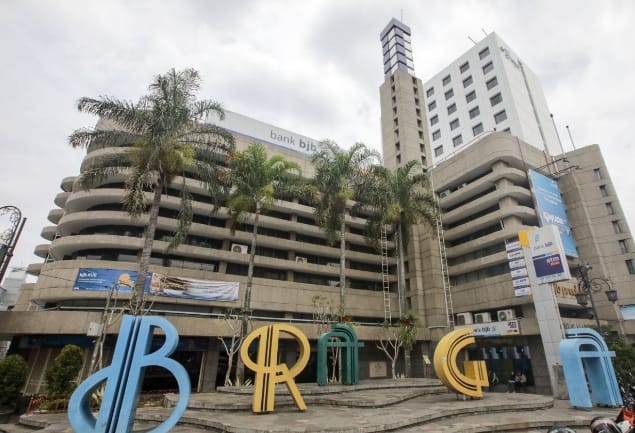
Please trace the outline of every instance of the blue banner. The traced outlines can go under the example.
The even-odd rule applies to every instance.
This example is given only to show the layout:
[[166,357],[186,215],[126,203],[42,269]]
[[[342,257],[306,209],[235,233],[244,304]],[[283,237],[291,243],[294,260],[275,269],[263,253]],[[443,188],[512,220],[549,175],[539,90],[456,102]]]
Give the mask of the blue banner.
[[557,181],[535,171],[530,169],[528,175],[533,193],[540,226],[553,225],[557,226],[558,228],[566,256],[578,257],[575,241],[568,220],[562,197]]

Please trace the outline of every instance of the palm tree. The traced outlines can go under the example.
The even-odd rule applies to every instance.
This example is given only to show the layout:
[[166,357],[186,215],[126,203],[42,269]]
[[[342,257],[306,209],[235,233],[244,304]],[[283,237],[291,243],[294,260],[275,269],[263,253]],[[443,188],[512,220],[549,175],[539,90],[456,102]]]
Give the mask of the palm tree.
[[[408,247],[410,232],[413,225],[420,224],[435,225],[438,212],[438,206],[434,196],[429,187],[429,182],[428,178],[417,161],[413,160],[391,170],[381,166],[374,166],[370,177],[370,181],[364,184],[365,189],[358,192],[365,197],[365,202],[359,204],[368,208],[367,228],[368,236],[375,243],[380,237],[380,232],[386,225],[390,226],[396,238],[397,244],[398,266],[399,316],[403,317],[409,314],[406,307],[405,288],[405,253]],[[410,351],[404,345],[404,352],[406,375],[410,375]]]
[[[143,312],[144,287],[156,229],[162,191],[181,175],[181,197],[177,228],[169,248],[174,248],[184,241],[192,220],[191,196],[185,184],[186,174],[199,180],[207,187],[216,208],[223,196],[223,182],[218,182],[223,170],[222,159],[234,150],[234,140],[231,134],[222,128],[201,122],[209,113],[224,118],[224,112],[220,103],[210,100],[196,100],[195,95],[200,86],[199,73],[192,68],[177,72],[173,69],[162,75],[157,75],[149,86],[149,92],[134,103],[110,97],[90,98],[81,98],[78,103],[79,111],[98,115],[108,126],[101,128],[76,130],[68,139],[73,148],[106,147],[126,146],[124,152],[110,153],[96,160],[81,174],[80,183],[86,189],[97,186],[105,179],[120,173],[126,176],[125,193],[122,201],[124,209],[134,218],[138,218],[147,211],[149,215],[144,234],[144,241],[139,263],[139,271],[130,301],[130,313],[137,316]],[[149,193],[153,199],[148,200]]]
[[[241,316],[241,341],[243,341],[247,333],[250,310],[257,237],[260,215],[271,209],[277,197],[292,195],[307,195],[307,183],[301,180],[301,168],[297,163],[290,161],[278,154],[268,158],[265,147],[259,143],[253,143],[244,151],[234,153],[229,162],[232,189],[227,204],[233,226],[245,221],[247,217],[253,215],[253,225],[246,286]],[[236,371],[237,378],[236,383],[243,383],[244,365],[239,356]]]
[[379,154],[362,143],[356,143],[348,150],[343,150],[334,141],[327,140],[320,143],[312,158],[315,169],[314,184],[318,191],[315,209],[316,222],[324,229],[328,241],[332,246],[339,240],[340,248],[340,271],[339,280],[340,294],[339,313],[340,317],[345,316],[345,271],[346,249],[345,239],[347,202],[356,198],[355,193],[368,178],[368,174],[373,164],[379,161]]

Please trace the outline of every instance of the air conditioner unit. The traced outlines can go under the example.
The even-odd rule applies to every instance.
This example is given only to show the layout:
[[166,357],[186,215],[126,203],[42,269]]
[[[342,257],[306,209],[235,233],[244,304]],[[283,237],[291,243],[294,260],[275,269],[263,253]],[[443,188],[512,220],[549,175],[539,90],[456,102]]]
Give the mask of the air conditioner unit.
[[505,310],[501,310],[497,311],[497,315],[498,321],[505,321],[515,319],[515,311],[512,309],[507,309]]
[[330,262],[326,264],[328,265],[327,266],[335,267],[339,267],[340,266],[339,262]]
[[329,286],[335,287],[339,285],[339,281],[337,280],[329,280],[328,283]]
[[450,195],[451,191],[450,188],[439,193],[439,197],[442,198],[446,197],[446,196]]
[[484,312],[482,313],[478,313],[474,314],[474,323],[489,323],[492,321],[491,318],[491,314],[488,312]]
[[468,313],[458,313],[457,316],[457,325],[468,325],[473,324],[473,318],[472,313],[466,312]]
[[306,257],[298,256],[296,256],[295,259],[296,262],[301,263],[308,263],[308,261]]
[[232,244],[231,247],[231,251],[236,253],[247,254],[248,252],[248,246],[243,244]]
[[464,183],[460,184],[458,187],[457,185],[457,190],[464,188],[466,185],[467,187],[467,183]]

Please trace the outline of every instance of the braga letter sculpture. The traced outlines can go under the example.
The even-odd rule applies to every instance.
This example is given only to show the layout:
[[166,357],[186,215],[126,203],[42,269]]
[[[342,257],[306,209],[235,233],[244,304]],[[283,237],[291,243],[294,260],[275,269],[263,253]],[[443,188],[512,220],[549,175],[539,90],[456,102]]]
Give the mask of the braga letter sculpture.
[[[346,385],[357,384],[359,381],[359,348],[364,346],[364,343],[359,343],[355,331],[349,326],[342,324],[334,324],[331,331],[323,334],[318,337],[317,344],[317,381],[318,385],[326,385],[328,372],[327,362],[328,348],[333,347],[343,348],[341,361],[342,371],[342,383]],[[331,339],[336,339],[339,341],[328,341]]]
[[573,328],[566,331],[566,339],[560,342],[560,354],[566,383],[569,395],[570,404],[575,407],[591,408],[594,404],[618,407],[623,404],[614,369],[610,358],[615,356],[615,352],[609,351],[607,346],[601,335],[591,328]]
[[454,391],[471,397],[482,398],[483,394],[482,389],[483,386],[489,386],[485,361],[465,361],[464,366],[466,374],[461,373],[457,365],[457,356],[462,349],[474,343],[473,328],[463,328],[451,332],[447,334],[440,340],[434,353],[434,368],[437,375],[442,382],[449,388]]
[[[306,410],[306,406],[293,378],[297,376],[304,368],[308,362],[310,354],[309,342],[305,335],[298,329],[290,325],[282,324],[276,324],[259,328],[250,333],[242,343],[240,351],[240,356],[246,366],[255,372],[254,390],[252,406],[252,411],[258,413],[274,411],[275,387],[277,383],[285,383],[298,408],[302,411]],[[279,337],[280,331],[292,335],[298,343],[300,355],[296,363],[290,370],[285,364],[277,364]],[[259,343],[256,363],[249,356],[249,347],[255,339],[259,339]]]
[[[68,409],[69,422],[76,433],[131,433],[132,429],[145,367],[158,366],[170,371],[177,381],[179,392],[179,400],[173,412],[164,422],[156,427],[145,431],[149,433],[168,433],[181,417],[187,406],[191,390],[188,374],[184,367],[176,361],[168,357],[178,346],[178,334],[173,325],[163,318],[154,316],[124,316],[115,348],[111,365],[93,374],[78,386],[70,398]],[[102,402],[96,419],[92,414],[90,406],[92,393],[106,381]],[[159,328],[165,333],[165,342],[156,352],[148,353],[151,346],[154,328]]]

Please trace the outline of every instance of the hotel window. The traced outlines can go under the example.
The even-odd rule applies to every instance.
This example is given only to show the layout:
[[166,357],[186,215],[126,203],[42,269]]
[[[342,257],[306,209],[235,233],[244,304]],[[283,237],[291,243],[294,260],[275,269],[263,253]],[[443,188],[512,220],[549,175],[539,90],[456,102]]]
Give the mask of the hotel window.
[[475,91],[472,91],[467,94],[466,95],[466,102],[468,103],[476,99],[476,95]]
[[635,265],[632,259],[630,259],[625,261],[629,274],[635,274]]
[[462,135],[458,135],[452,139],[453,143],[453,146],[456,147],[460,146],[463,142],[462,137]]
[[483,73],[485,75],[491,71],[493,70],[493,63],[490,61],[482,67]]
[[475,107],[468,111],[470,112],[469,113],[470,119],[472,119],[476,117],[480,114],[480,110],[478,106]]
[[463,87],[465,88],[472,84],[473,82],[472,76],[471,75],[469,76],[463,80]]
[[480,51],[479,54],[479,59],[481,59],[481,60],[486,57],[490,54],[489,47],[486,47],[486,48]]
[[441,133],[440,130],[437,130],[433,132],[432,137],[435,141],[441,137]]
[[615,234],[619,234],[622,233],[622,229],[620,224],[619,221],[615,220],[617,221],[612,221],[612,223],[613,229]]
[[491,97],[490,98],[491,105],[492,107],[494,106],[501,102],[502,102],[502,98],[501,93],[498,93]]
[[428,110],[431,111],[435,109],[436,107],[436,101],[433,101],[428,104]]
[[430,96],[434,95],[434,89],[432,86],[431,88],[427,89],[426,94],[427,97],[432,97]]
[[607,202],[609,203],[605,203],[606,208],[609,215],[611,215],[615,214],[615,212],[611,202]]
[[459,119],[455,119],[450,122],[450,127],[452,131],[460,126],[459,121]]
[[495,123],[498,124],[502,122],[507,119],[506,111],[504,110],[495,114],[494,117]]
[[456,103],[455,105],[454,103],[447,107],[447,111],[448,115],[452,114],[452,113],[456,112]]
[[442,82],[444,86],[448,85],[451,81],[451,76],[449,75],[444,78],[443,78]]
[[599,180],[602,179],[600,168],[597,168],[593,170],[594,175],[595,179]]
[[435,156],[439,156],[443,154],[443,147],[441,146],[439,146],[434,149]]
[[493,78],[486,82],[486,86],[489,91],[491,89],[498,85],[498,82],[496,77]]
[[419,106],[420,105],[419,98],[415,97],[414,99],[416,107],[417,106]]
[[460,71],[461,73],[465,73],[468,69],[469,71],[469,62],[464,62],[460,67]]
[[476,136],[484,131],[482,123],[480,123],[472,127],[473,133],[473,135]]
[[451,89],[445,92],[445,99],[447,100],[451,98],[454,94],[453,89]]
[[430,118],[430,124],[431,126],[437,124],[438,122],[438,115],[435,115]]
[[608,196],[608,191],[606,187],[606,185],[601,185],[599,187],[602,197],[604,197]]
[[627,253],[629,252],[627,242],[626,240],[619,240],[618,242],[622,253]]

